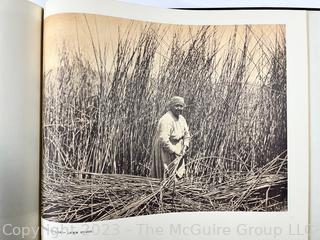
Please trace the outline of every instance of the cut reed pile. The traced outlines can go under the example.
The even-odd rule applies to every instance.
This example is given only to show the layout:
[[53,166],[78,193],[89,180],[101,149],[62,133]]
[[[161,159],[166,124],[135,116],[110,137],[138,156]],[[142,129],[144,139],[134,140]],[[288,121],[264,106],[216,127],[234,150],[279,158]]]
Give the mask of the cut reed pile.
[[[132,175],[81,173],[65,168],[59,170],[60,178],[47,176],[43,185],[42,216],[48,220],[60,222],[80,222],[95,221],[143,215],[174,212],[199,211],[281,211],[286,209],[287,186],[286,165],[286,159],[276,158],[262,168],[255,172],[244,174],[235,179],[218,184],[205,184],[201,181],[191,180],[187,178],[175,183],[173,176],[163,181],[156,179]],[[73,177],[80,174],[83,178]]]

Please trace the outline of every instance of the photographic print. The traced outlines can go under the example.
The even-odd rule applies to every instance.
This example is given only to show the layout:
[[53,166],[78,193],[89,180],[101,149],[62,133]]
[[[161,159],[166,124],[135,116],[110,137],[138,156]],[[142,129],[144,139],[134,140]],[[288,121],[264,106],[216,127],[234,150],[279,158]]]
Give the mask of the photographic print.
[[287,211],[287,103],[286,30],[285,25],[184,25],[164,24],[88,14],[61,14],[48,17],[45,21],[44,45],[43,108],[42,193],[42,218],[57,222],[87,222],[145,215],[179,212],[224,211],[266,212]]

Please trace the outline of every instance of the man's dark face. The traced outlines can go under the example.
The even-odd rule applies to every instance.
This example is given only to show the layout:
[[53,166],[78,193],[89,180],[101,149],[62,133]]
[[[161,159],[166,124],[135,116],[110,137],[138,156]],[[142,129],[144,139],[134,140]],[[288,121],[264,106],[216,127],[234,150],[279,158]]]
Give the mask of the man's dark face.
[[181,115],[184,109],[184,106],[180,104],[174,104],[176,105],[172,105],[170,109],[171,111],[174,115],[174,116],[178,118],[179,116],[180,115]]

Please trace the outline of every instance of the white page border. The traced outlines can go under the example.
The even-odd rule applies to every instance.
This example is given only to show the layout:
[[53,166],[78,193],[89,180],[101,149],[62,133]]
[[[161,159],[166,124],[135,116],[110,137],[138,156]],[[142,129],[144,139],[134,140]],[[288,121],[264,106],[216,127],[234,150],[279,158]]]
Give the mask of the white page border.
[[[174,0],[176,1],[168,0],[121,0],[122,2],[138,4],[149,6],[153,6],[167,8],[227,8],[242,7],[246,8],[251,7],[271,7],[294,8],[320,8],[320,3],[316,0],[300,1],[302,0],[267,0],[269,1],[261,0],[227,0],[229,1],[221,0]],[[29,0],[41,6],[45,6],[45,5],[48,0]]]
[[320,160],[319,162],[320,156],[320,125],[319,127],[320,119],[320,109],[319,111],[320,96],[319,92],[320,86],[319,75],[320,77],[320,70],[319,66],[320,60],[320,51],[319,47],[320,37],[320,31],[319,27],[320,21],[320,12],[308,12],[309,32],[309,43],[310,65],[309,67],[310,71],[310,127],[312,129],[311,136],[311,160],[310,165],[310,223],[313,228],[311,232],[311,240],[318,240],[320,236],[320,190],[319,186],[320,174]]

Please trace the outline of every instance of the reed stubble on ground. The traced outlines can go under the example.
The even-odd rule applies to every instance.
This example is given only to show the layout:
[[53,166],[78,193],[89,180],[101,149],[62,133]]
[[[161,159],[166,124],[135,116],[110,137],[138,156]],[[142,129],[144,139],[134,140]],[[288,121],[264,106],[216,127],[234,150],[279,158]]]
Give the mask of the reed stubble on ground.
[[[47,71],[44,78],[43,153],[43,216],[50,220],[65,222],[92,221],[149,214],[186,211],[283,211],[287,209],[287,160],[286,55],[285,28],[279,25],[270,25],[267,33],[257,26],[233,26],[228,36],[223,35],[224,26],[204,26],[179,28],[168,36],[166,25],[144,23],[137,34],[128,29],[115,37],[114,51],[110,58],[108,41],[97,40],[94,21],[90,21],[92,16],[86,15],[81,18],[91,44],[84,55],[83,48],[72,49],[62,45],[59,51],[59,62],[55,68]],[[164,182],[149,177],[152,142],[157,122],[164,112],[167,101],[174,95],[183,96],[187,103],[184,115],[188,123],[192,137],[187,157],[187,171],[184,180],[176,183],[170,178]]]

